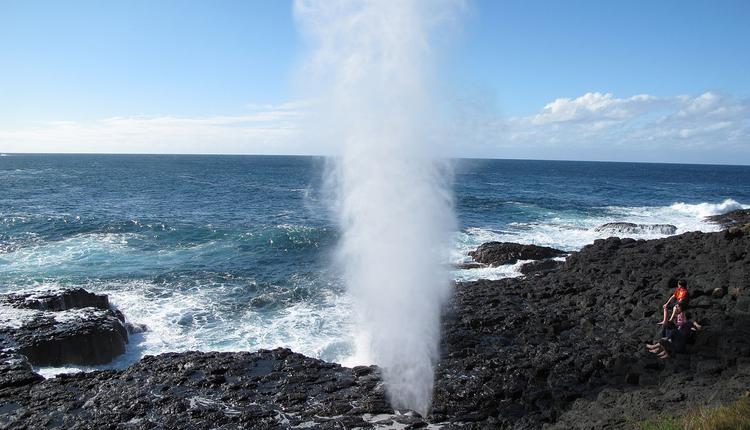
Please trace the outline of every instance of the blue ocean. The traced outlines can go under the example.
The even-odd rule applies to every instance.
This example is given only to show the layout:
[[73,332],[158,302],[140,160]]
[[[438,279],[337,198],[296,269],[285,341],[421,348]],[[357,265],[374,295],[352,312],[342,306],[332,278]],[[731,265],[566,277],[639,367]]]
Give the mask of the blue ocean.
[[[283,346],[308,355],[339,362],[352,354],[352,303],[332,263],[338,232],[323,184],[324,158],[274,156],[105,155],[41,155],[3,154],[0,158],[0,293],[45,287],[80,286],[106,295],[133,322],[147,324],[149,331],[133,336],[127,351],[113,366],[126,366],[146,354],[190,350],[247,350]],[[459,228],[455,235],[452,264],[468,261],[467,252],[482,243],[492,240],[539,244],[573,251],[609,233],[595,230],[606,222],[675,225],[677,234],[695,230],[710,231],[718,229],[704,217],[750,205],[750,166],[696,165],[463,159],[454,161],[453,185]],[[455,280],[519,276],[519,265],[452,271]],[[647,231],[620,235],[641,238],[663,237],[663,232]],[[39,370],[55,374],[60,368]]]

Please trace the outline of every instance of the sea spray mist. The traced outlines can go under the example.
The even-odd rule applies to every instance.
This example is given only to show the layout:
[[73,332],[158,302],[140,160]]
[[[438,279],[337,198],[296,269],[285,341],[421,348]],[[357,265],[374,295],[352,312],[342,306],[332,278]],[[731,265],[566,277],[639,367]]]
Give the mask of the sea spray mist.
[[342,232],[338,253],[348,288],[354,299],[357,318],[357,343],[354,361],[374,363],[382,368],[389,399],[395,408],[411,408],[425,415],[430,407],[439,342],[441,310],[450,293],[447,263],[451,233],[455,225],[452,201],[450,168],[439,156],[435,135],[436,112],[433,92],[434,43],[462,4],[452,1],[300,1],[295,2],[295,15],[312,49],[312,55],[304,70],[308,84],[316,89],[314,116],[317,133],[336,149],[328,173],[333,185],[335,208]]

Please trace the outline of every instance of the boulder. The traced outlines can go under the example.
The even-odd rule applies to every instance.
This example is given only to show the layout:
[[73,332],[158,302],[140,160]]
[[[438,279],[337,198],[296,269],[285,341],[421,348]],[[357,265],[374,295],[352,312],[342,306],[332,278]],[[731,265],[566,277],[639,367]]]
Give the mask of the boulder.
[[508,264],[513,264],[520,260],[539,260],[561,256],[566,254],[566,252],[549,247],[533,245],[529,245],[507,242],[489,242],[481,245],[474,251],[468,253],[476,262],[492,266],[496,266]]
[[671,235],[676,233],[677,227],[670,224],[638,224],[626,222],[616,222],[612,223],[607,223],[595,228],[595,231],[600,232],[604,232],[612,234],[654,234]]
[[31,364],[39,366],[56,366],[68,364],[79,365],[95,365],[108,363],[124,352],[128,337],[122,314],[110,308],[106,296],[93,294],[81,289],[72,290],[46,290],[9,294],[0,296],[0,347],[25,356]]

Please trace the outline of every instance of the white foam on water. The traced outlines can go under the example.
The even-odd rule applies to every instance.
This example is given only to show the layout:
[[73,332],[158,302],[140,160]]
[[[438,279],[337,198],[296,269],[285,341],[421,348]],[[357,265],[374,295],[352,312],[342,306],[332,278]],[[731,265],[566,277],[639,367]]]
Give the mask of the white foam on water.
[[53,315],[55,322],[63,324],[79,321],[87,319],[94,317],[102,311],[98,309],[94,308],[81,308],[79,309],[70,309],[65,311],[59,312],[49,312],[49,314]]
[[[548,246],[567,251],[576,251],[598,239],[614,236],[648,240],[662,238],[670,235],[655,231],[633,232],[620,232],[596,231],[597,227],[607,223],[624,222],[639,224],[670,224],[676,227],[675,235],[691,231],[713,232],[721,230],[719,225],[706,220],[707,216],[722,214],[733,210],[750,208],[732,199],[728,199],[722,202],[689,204],[679,202],[666,206],[653,206],[631,207],[614,206],[604,207],[604,215],[590,216],[583,216],[573,213],[552,213],[550,217],[542,222],[510,223],[502,231],[479,228],[468,228],[454,236],[456,245],[452,259],[453,264],[466,263],[472,261],[468,253],[484,243],[492,241],[510,242]],[[452,274],[456,280],[491,279],[520,276],[520,264],[516,264],[489,268],[462,270],[454,270]]]
[[29,309],[19,309],[8,306],[2,306],[0,309],[0,329],[18,329],[40,314],[40,311]]
[[23,247],[4,254],[0,255],[0,272],[6,272],[10,274],[25,273],[36,273],[41,268],[55,268],[68,267],[74,271],[79,269],[83,266],[97,263],[106,264],[116,267],[121,266],[123,262],[123,255],[128,251],[127,241],[135,236],[134,234],[94,233],[79,235],[58,241],[46,242],[36,245]]
[[[305,355],[335,362],[343,361],[353,350],[351,300],[349,295],[326,290],[309,300],[303,300],[270,312],[256,309],[249,303],[229,303],[221,298],[231,297],[236,286],[223,285],[197,286],[185,289],[166,290],[165,286],[139,280],[120,283],[82,285],[87,290],[109,295],[110,302],[125,314],[129,322],[144,324],[148,327],[147,332],[131,335],[124,354],[108,365],[88,366],[43,367],[36,369],[46,377],[69,372],[126,367],[146,355],[194,350],[201,351],[251,351],[284,347]],[[22,312],[8,317],[9,324],[18,325]]]
[[[131,276],[134,270],[146,271],[159,270],[165,267],[178,267],[187,260],[199,261],[209,266],[216,262],[220,262],[236,251],[236,243],[230,240],[213,240],[194,245],[176,246],[172,248],[145,251],[129,245],[130,240],[140,241],[142,237],[137,233],[87,233],[77,235],[61,240],[40,243],[15,249],[0,255],[0,274],[11,276],[30,276],[34,277],[48,273],[58,276],[70,275],[74,276],[80,273],[99,274],[109,277],[118,275]],[[293,237],[288,230],[289,239],[303,244],[306,239]]]
[[460,269],[454,270],[453,274],[456,281],[465,282],[483,279],[494,280],[498,279],[519,277],[522,276],[520,269],[523,265],[530,262],[532,260],[521,260],[513,264],[496,266],[497,267],[485,267],[469,269]]
[[722,214],[739,209],[746,209],[750,208],[750,205],[743,205],[732,199],[727,199],[722,202],[717,204],[709,203],[689,204],[681,202],[676,203],[670,206],[670,209],[696,216],[705,217]]
[[33,370],[45,378],[53,378],[61,374],[75,373],[87,371],[99,370],[93,367],[73,366],[61,366],[59,367],[33,367]]

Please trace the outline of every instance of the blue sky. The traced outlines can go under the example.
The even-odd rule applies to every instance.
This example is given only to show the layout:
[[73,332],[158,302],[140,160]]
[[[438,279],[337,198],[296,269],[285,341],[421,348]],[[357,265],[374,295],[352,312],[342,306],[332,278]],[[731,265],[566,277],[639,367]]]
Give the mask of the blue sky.
[[[590,1],[485,1],[469,2],[460,33],[444,54],[439,73],[444,90],[464,113],[462,143],[454,150],[457,156],[635,161],[750,163],[750,1],[650,1],[612,2]],[[295,26],[291,1],[139,1],[117,2],[81,1],[0,1],[0,152],[127,152],[320,153],[320,148],[303,144],[295,133],[306,106],[295,91],[294,78],[305,54],[305,45]]]

